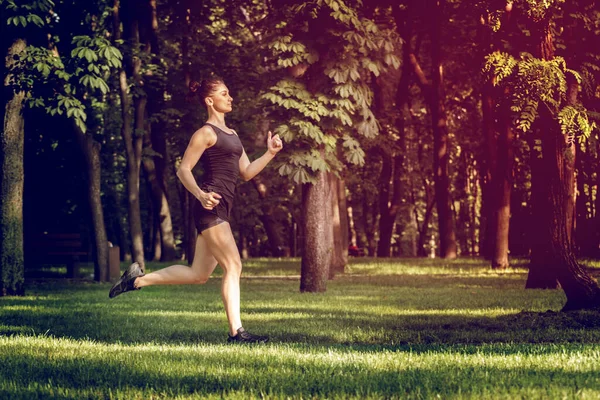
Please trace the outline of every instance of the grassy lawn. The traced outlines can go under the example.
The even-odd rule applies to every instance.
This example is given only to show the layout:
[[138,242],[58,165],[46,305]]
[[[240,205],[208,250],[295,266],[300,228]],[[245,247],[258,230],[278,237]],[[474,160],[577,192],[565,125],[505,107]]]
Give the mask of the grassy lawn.
[[[329,282],[326,294],[299,294],[299,260],[247,260],[242,283],[242,316],[246,329],[271,336],[271,344],[245,347],[225,344],[227,325],[220,297],[220,278],[216,276],[203,286],[168,286],[148,288],[108,300],[109,284],[53,280],[29,282],[25,298],[0,298],[0,399],[41,398],[117,398],[128,399],[173,398],[445,398],[542,398],[600,399],[600,314],[595,312],[557,313],[565,301],[562,291],[524,290],[525,264],[516,262],[514,269],[499,273],[491,271],[483,260],[466,258],[450,262],[426,259],[395,259],[387,261],[353,259],[346,275]],[[150,264],[148,269],[159,268],[161,264]]]

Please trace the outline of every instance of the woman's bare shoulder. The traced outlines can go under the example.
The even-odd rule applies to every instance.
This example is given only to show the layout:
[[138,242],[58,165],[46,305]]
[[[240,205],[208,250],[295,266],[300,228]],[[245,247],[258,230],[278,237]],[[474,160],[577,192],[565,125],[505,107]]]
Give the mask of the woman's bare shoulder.
[[211,129],[208,125],[204,125],[194,132],[192,136],[191,141],[198,144],[203,144],[208,147],[210,147],[215,144],[217,138],[216,134],[213,129]]

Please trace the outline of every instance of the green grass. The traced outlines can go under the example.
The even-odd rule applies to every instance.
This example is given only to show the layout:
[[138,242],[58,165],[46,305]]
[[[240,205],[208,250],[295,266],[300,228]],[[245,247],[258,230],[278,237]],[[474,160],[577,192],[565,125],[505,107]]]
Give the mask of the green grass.
[[[108,300],[108,285],[88,282],[68,283],[58,280],[29,282],[25,298],[0,298],[0,398],[140,398],[462,398],[600,398],[600,314],[592,311],[558,313],[565,300],[562,291],[524,290],[525,263],[516,261],[513,269],[499,273],[490,270],[479,258],[450,261],[423,259],[353,259],[346,274],[329,282],[326,294],[299,294],[299,259],[254,259],[246,262],[242,287],[243,324],[250,330],[271,335],[272,343],[256,347],[225,345],[227,326],[220,298],[220,280],[218,276],[203,286],[168,286],[148,288]],[[149,270],[163,265],[148,264]]]

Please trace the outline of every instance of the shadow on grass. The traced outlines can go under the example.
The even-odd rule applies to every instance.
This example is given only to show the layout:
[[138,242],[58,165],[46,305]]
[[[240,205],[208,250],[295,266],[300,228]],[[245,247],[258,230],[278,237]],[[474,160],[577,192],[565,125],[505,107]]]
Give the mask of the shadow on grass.
[[[542,310],[556,306],[561,302],[560,292],[523,291],[524,275],[519,273],[496,275],[462,274],[456,270],[441,274],[345,275],[331,282],[326,294],[299,294],[297,283],[284,279],[255,279],[242,281],[244,325],[252,331],[269,334],[274,342],[318,346],[336,345],[393,347],[471,345],[491,343],[600,343],[600,315],[593,311],[563,313],[545,312],[512,312],[526,307]],[[45,335],[110,343],[222,343],[226,340],[227,324],[220,297],[220,277],[202,286],[168,286],[149,288],[108,300],[108,285],[85,282],[70,284],[56,281],[28,284],[29,297],[0,298],[0,335]]]
[[93,390],[94,397],[105,397],[118,391],[133,394],[157,394],[173,396],[197,394],[241,392],[252,393],[258,398],[262,394],[309,397],[339,397],[368,395],[375,398],[408,395],[425,399],[441,392],[445,397],[467,393],[479,393],[483,390],[510,392],[512,388],[556,391],[568,387],[600,391],[600,382],[595,371],[578,371],[559,370],[555,367],[523,364],[516,366],[485,365],[466,358],[454,360],[454,368],[441,367],[434,362],[424,365],[413,365],[387,360],[386,368],[361,360],[352,361],[352,355],[343,362],[325,362],[317,357],[299,357],[297,353],[280,354],[276,357],[253,357],[248,348],[242,348],[237,354],[227,350],[211,352],[189,350],[164,354],[164,350],[156,349],[128,355],[125,348],[107,349],[115,353],[107,355],[74,354],[55,352],[50,359],[45,349],[34,355],[22,345],[11,350],[9,355],[0,354],[1,374],[4,381],[12,383],[9,388],[0,389],[0,394],[9,398],[18,398],[26,393],[32,382],[38,382],[37,394],[43,393],[44,384],[56,395],[62,391],[73,394],[73,398],[77,398],[77,391]]
[[[597,343],[600,339],[600,313],[596,311],[561,312],[525,312],[495,316],[483,316],[459,310],[393,309],[382,314],[372,313],[354,307],[351,302],[345,309],[333,305],[327,308],[305,307],[295,304],[280,306],[249,305],[243,308],[245,319],[250,326],[270,335],[274,343],[322,345],[381,346],[387,348],[428,345],[468,345],[492,343],[528,344],[535,343]],[[186,295],[176,302],[163,304],[165,300],[152,293],[135,293],[117,301],[101,301],[86,290],[88,296],[72,302],[65,302],[71,293],[62,293],[59,299],[44,297],[25,299],[5,297],[0,313],[0,335],[44,335],[109,343],[225,343],[227,326],[218,294],[218,284],[207,287],[213,299],[209,302]],[[375,306],[379,301],[361,299],[359,303],[371,303]]]

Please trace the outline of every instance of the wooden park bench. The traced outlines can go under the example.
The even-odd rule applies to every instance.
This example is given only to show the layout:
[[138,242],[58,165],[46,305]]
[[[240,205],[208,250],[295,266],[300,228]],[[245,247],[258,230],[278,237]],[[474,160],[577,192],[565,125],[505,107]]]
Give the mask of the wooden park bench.
[[78,263],[84,261],[92,260],[92,254],[90,246],[83,241],[81,234],[77,233],[44,233],[35,236],[27,247],[25,256],[28,269],[34,270],[41,264],[61,264],[66,265],[67,271],[67,278],[76,278],[78,275]]
[[[26,245],[25,261],[27,265],[27,270],[33,271],[41,264],[61,265],[66,265],[67,271],[67,278],[78,278],[78,264],[81,262],[93,261],[92,247],[84,241],[80,233],[45,233],[36,235],[30,243]],[[119,247],[107,242],[109,253],[108,264],[110,279],[115,281],[120,275],[120,266]]]
[[26,254],[26,261],[28,269],[34,269],[41,264],[62,264],[67,266],[67,278],[75,278],[78,274],[78,262],[85,261],[91,259],[91,249],[83,242],[81,234],[77,233],[44,233],[35,236],[27,247]]

